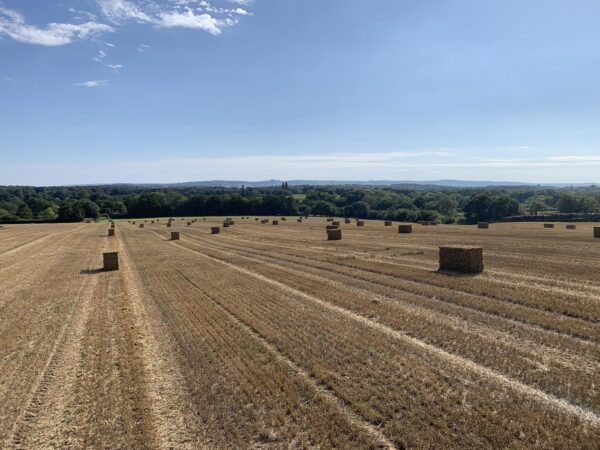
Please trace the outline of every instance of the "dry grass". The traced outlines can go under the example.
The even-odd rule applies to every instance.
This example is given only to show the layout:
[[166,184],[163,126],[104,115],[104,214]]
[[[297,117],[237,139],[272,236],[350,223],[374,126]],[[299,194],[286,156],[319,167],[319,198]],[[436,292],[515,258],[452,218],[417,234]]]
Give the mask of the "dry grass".
[[[330,245],[323,240],[324,217],[289,222],[275,230],[254,221],[242,222],[214,240],[206,233],[224,222],[224,218],[210,218],[186,229],[180,241],[168,242],[171,231],[150,222],[144,231],[134,227],[119,228],[119,240],[107,238],[102,224],[76,225],[8,226],[0,231],[0,448],[405,448],[593,448],[600,439],[600,280],[600,250],[592,236],[592,225],[583,223],[568,232],[563,225],[551,233],[540,233],[540,224],[496,224],[483,234],[474,227],[447,226],[421,227],[403,236],[380,222],[364,221],[364,226],[344,229],[344,240]],[[439,247],[450,243],[485,248],[486,272],[476,276],[450,276],[437,272]],[[102,253],[118,251],[123,263],[119,271],[102,273]]]

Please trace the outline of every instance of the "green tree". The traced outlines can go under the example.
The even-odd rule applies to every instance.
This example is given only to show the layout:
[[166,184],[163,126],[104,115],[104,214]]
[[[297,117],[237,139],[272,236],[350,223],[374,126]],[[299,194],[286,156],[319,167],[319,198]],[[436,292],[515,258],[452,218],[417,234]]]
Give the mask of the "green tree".
[[63,203],[60,207],[58,212],[58,216],[57,220],[61,222],[80,222],[84,220],[85,216],[85,212],[81,202],[77,201],[69,200]]
[[479,193],[471,196],[464,206],[464,211],[466,218],[469,223],[473,223],[490,219],[490,212],[493,200],[487,193]]
[[570,193],[564,193],[559,198],[557,206],[560,213],[574,213],[578,212],[579,202],[576,196]]
[[344,207],[344,217],[348,217],[367,218],[369,215],[370,209],[368,204],[364,201],[357,201],[348,206]]
[[37,219],[41,220],[48,221],[56,220],[58,217],[58,215],[55,210],[51,207],[49,207],[42,211],[37,215]]
[[334,206],[329,203],[325,201],[318,201],[312,208],[312,213],[316,215],[326,216],[330,216],[335,215],[335,210]]
[[506,217],[517,215],[519,211],[519,202],[512,198],[508,196],[498,196],[493,199],[490,212],[488,214],[490,218],[499,219]]
[[33,213],[30,207],[25,204],[21,204],[23,205],[20,205],[16,213],[17,216],[22,219],[26,219],[29,220],[33,219]]
[[78,203],[84,211],[84,216],[88,218],[97,219],[100,215],[100,208],[93,201],[86,199],[82,200],[79,200]]
[[545,202],[541,196],[533,196],[528,199],[525,203],[525,207],[526,207],[530,214],[537,215],[540,213],[549,209],[549,206]]

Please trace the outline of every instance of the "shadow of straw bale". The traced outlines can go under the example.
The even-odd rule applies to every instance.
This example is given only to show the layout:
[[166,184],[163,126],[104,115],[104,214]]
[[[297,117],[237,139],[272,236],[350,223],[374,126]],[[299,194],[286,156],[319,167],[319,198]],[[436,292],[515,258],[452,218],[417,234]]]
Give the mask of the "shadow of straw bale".
[[479,276],[483,274],[479,273],[464,273],[450,270],[442,269],[436,269],[438,270],[434,270],[430,271],[430,273],[443,275],[446,276],[456,278],[474,278]]
[[101,268],[97,269],[85,269],[80,271],[80,274],[85,275],[90,275],[99,273],[103,272],[103,269]]

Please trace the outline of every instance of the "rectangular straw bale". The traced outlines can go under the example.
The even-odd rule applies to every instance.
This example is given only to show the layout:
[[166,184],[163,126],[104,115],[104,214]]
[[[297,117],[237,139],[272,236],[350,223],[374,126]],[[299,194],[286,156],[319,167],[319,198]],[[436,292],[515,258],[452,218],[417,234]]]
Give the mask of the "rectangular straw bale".
[[330,240],[341,240],[342,238],[342,230],[337,228],[333,229],[328,229],[327,232],[327,239]]
[[544,228],[548,228],[551,229],[555,227],[555,225],[551,223],[546,223],[542,226],[544,226]]
[[338,226],[336,225],[326,225],[326,230],[333,230],[338,229]]
[[410,224],[400,224],[398,227],[398,233],[406,234],[407,233],[412,233],[412,225]]
[[279,225],[279,221],[277,220],[273,220],[272,223],[272,225]]
[[600,227],[594,227],[593,231],[594,237],[595,238],[600,238]]
[[345,219],[345,224],[350,224],[351,222],[352,221],[348,218]]
[[106,252],[108,253],[103,253],[103,270],[106,271],[112,271],[119,270],[119,265],[118,252]]
[[140,226],[138,227],[143,229],[144,227],[144,223],[142,223],[139,225]]
[[478,226],[478,229],[488,229],[489,227],[489,223],[487,222],[479,222],[477,226]]
[[576,229],[576,225],[572,224],[568,224],[567,226],[566,224],[566,229],[569,230],[574,230]]
[[180,233],[178,232],[171,232],[171,240],[180,240]]
[[384,224],[384,226],[392,226],[393,222],[392,224],[392,221],[385,221]]
[[361,227],[365,225],[365,222],[361,220],[359,220],[356,222],[357,226]]
[[340,224],[340,222],[338,221],[332,221],[331,224],[337,226],[341,225]]
[[111,228],[109,229],[108,230],[108,236],[115,236],[115,229]]
[[439,270],[453,271],[463,273],[480,273],[484,271],[483,251],[482,247],[456,246],[443,246],[439,248]]
[[211,227],[211,234],[219,234],[220,232],[220,228],[218,227]]

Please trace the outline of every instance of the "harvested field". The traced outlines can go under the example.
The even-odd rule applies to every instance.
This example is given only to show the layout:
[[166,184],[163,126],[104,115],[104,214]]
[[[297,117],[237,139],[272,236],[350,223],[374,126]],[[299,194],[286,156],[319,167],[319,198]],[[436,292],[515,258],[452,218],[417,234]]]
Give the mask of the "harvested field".
[[[105,224],[7,225],[0,230],[0,448],[340,448],[597,448],[600,437],[600,243],[593,236],[594,224],[580,223],[569,231],[564,224],[544,233],[540,224],[495,224],[483,233],[475,227],[446,225],[419,227],[406,234],[376,221],[364,221],[364,226],[344,228],[342,241],[328,242],[323,234],[327,218],[291,219],[278,227],[263,227],[259,221],[245,221],[214,237],[209,234],[226,222],[223,216],[188,225],[173,223],[181,240],[171,240],[172,229],[150,221],[145,227],[119,226],[117,236],[108,238]],[[438,272],[439,247],[454,245],[484,248],[485,272],[475,275]],[[119,252],[119,270],[103,272],[103,253]]]

